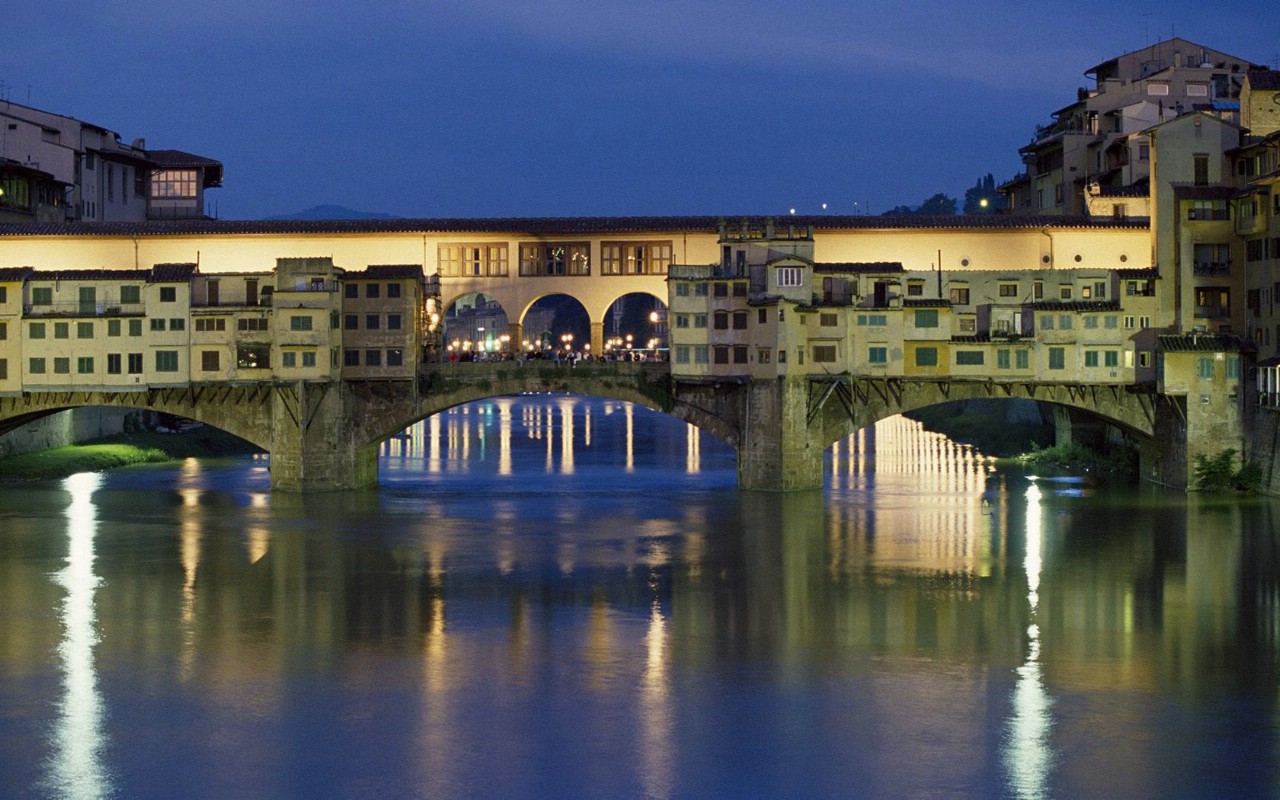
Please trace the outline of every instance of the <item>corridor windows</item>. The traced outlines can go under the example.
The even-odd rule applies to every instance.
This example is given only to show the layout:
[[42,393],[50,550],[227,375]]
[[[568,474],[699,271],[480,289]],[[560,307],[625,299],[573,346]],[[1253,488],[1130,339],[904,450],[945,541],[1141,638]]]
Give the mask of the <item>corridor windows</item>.
[[450,277],[506,277],[508,273],[508,246],[504,244],[458,244],[454,245],[441,245],[438,249],[438,271],[441,276]]
[[519,248],[520,259],[519,266],[519,275],[523,277],[552,276],[583,276],[590,275],[589,244],[585,242],[557,243],[548,242],[546,243],[520,243]]
[[600,272],[604,275],[666,275],[672,259],[673,247],[672,241],[617,242],[605,241],[601,243],[601,257]]

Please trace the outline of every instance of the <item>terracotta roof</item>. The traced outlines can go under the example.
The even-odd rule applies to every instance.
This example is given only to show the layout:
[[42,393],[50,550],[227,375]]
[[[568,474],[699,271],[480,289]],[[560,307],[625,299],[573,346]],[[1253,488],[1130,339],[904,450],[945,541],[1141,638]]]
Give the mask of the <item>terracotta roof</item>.
[[30,267],[17,267],[15,268],[0,268],[0,282],[15,282],[24,280],[36,270]]
[[1098,196],[1103,197],[1147,197],[1149,194],[1149,187],[1145,185],[1111,186],[1102,185],[1098,187]]
[[903,301],[903,307],[931,308],[951,307],[952,303],[949,299],[935,298],[905,298]]
[[1110,300],[1088,301],[1043,301],[1027,304],[1028,307],[1034,310],[1055,311],[1088,312],[1119,311],[1121,307],[1118,301]]
[[1228,351],[1237,352],[1254,350],[1254,343],[1250,340],[1245,340],[1234,336],[1203,333],[1205,334],[1173,335],[1161,335],[1157,337],[1160,348],[1165,351],[1172,352],[1221,352]]
[[[357,220],[154,220],[143,222],[116,222],[24,223],[0,224],[0,236],[154,236],[259,234],[316,234],[437,233],[511,233],[516,237],[628,232],[693,232],[718,233],[721,222],[736,226],[742,218],[711,216],[650,216],[642,217],[361,219]],[[1088,229],[1144,229],[1150,226],[1146,219],[1092,219],[1082,216],[1059,216],[986,214],[943,216],[781,216],[773,218],[778,225],[812,226],[817,230],[969,229],[1009,230],[1049,228]],[[763,228],[766,216],[747,217],[748,223]]]
[[156,283],[187,283],[197,271],[197,265],[192,263],[170,263],[168,264],[156,264],[150,272],[149,282]]
[[1144,268],[1136,268],[1120,269],[1116,271],[1118,276],[1122,278],[1140,279],[1141,278],[1157,279],[1160,277],[1159,270],[1155,267],[1148,267]]
[[871,273],[904,272],[902,262],[834,262],[832,263],[815,263],[813,267],[815,273],[833,273],[837,274],[850,273]]
[[343,280],[352,279],[418,279],[423,277],[424,271],[422,265],[411,264],[407,265],[369,265],[366,270],[356,271],[347,270],[343,276]]
[[1182,199],[1234,199],[1240,191],[1232,187],[1220,186],[1174,185],[1175,197]]
[[1280,71],[1268,70],[1250,70],[1247,74],[1248,81],[1252,90],[1280,90]]
[[48,281],[71,280],[87,281],[96,280],[136,280],[145,281],[150,275],[150,270],[83,269],[70,269],[66,270],[33,270],[29,280]]

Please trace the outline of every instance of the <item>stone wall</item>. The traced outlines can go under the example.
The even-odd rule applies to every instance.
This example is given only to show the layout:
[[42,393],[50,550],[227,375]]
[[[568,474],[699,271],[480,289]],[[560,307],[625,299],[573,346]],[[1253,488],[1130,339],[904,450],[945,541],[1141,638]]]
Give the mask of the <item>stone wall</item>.
[[135,416],[140,412],[128,409],[101,407],[88,407],[59,412],[24,425],[0,437],[0,458],[13,455],[82,442],[122,432],[125,425],[125,419],[131,414]]

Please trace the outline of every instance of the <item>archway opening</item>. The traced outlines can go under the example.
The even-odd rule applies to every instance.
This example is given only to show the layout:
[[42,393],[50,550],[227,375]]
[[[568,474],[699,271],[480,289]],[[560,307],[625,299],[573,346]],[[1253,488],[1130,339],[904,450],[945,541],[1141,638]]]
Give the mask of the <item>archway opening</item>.
[[603,320],[604,351],[606,356],[641,354],[647,358],[663,358],[668,351],[669,335],[667,306],[661,299],[648,293],[634,292],[619,297],[608,309]]
[[522,332],[521,348],[528,356],[545,357],[555,354],[591,354],[591,332],[590,317],[581,302],[571,296],[562,294],[552,294],[540,298],[530,305],[523,316],[521,328]]
[[443,332],[445,353],[450,360],[470,360],[478,354],[501,354],[514,352],[516,345],[512,340],[510,323],[506,309],[495,299],[481,293],[474,293],[459,296],[447,308],[443,318]]

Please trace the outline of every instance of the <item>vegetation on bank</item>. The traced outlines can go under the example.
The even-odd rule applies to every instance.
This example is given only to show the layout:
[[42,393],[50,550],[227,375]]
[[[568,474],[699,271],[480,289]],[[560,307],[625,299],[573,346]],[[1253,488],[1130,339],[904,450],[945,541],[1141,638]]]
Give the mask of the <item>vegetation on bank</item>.
[[1263,482],[1263,466],[1257,461],[1237,459],[1238,451],[1233,448],[1227,448],[1215,456],[1197,455],[1195,460],[1194,481],[1196,489],[1205,492],[1232,492],[1255,493],[1261,491]]
[[1031,451],[1020,455],[1013,459],[1003,459],[1040,470],[1072,473],[1087,472],[1118,477],[1136,475],[1138,458],[1135,448],[1124,446],[1113,446],[1102,452],[1074,442],[1044,448],[1033,447]]
[[928,430],[944,434],[955,441],[973,446],[985,455],[1001,458],[1013,458],[1049,445],[1055,440],[1053,427],[1041,423],[1026,421],[1010,421],[1002,417],[993,417],[988,411],[963,403],[951,403],[908,412],[906,416],[919,422]]
[[0,459],[0,480],[42,480],[62,478],[80,472],[99,471],[137,464],[166,462],[192,457],[213,457],[254,453],[257,449],[243,440],[216,429],[196,424],[179,431],[135,430],[88,442],[9,456]]

